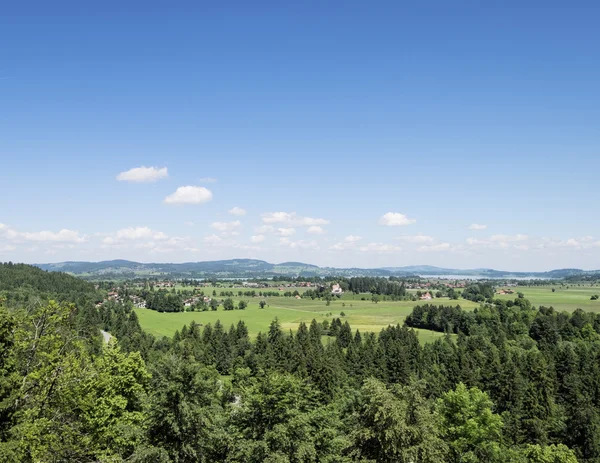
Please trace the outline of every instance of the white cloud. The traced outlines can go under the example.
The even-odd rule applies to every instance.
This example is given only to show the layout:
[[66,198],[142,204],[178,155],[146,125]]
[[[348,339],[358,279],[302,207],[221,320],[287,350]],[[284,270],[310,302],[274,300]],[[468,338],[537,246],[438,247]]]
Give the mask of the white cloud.
[[166,167],[161,168],[140,166],[142,167],[133,168],[127,171],[119,173],[116,178],[119,181],[125,181],[139,183],[156,181],[160,179],[168,177],[168,172]]
[[285,237],[279,239],[279,244],[284,246],[288,246],[293,249],[299,248],[304,249],[319,249],[319,246],[317,242],[313,240],[311,241],[300,240],[296,241],[292,241]]
[[356,243],[362,239],[362,237],[353,235],[347,235],[342,242],[335,243],[334,245],[330,246],[330,249],[338,251],[340,251],[352,248],[356,245]]
[[265,213],[261,214],[262,219],[264,223],[290,223],[292,219],[292,214],[284,212],[273,212],[271,213]]
[[213,245],[217,245],[223,243],[223,239],[217,235],[215,234],[205,236],[203,240],[205,244]]
[[262,221],[267,224],[280,223],[298,226],[305,226],[309,227],[312,226],[325,225],[329,224],[329,220],[324,219],[298,216],[295,212],[287,213],[289,212],[270,212],[261,214]]
[[441,243],[433,245],[428,245],[420,246],[417,250],[421,252],[434,252],[447,251],[451,249],[451,247],[450,243],[446,242],[442,243]]
[[255,246],[243,244],[236,244],[233,246],[235,249],[246,250],[259,250],[261,249],[260,246]]
[[256,227],[255,230],[258,234],[270,233],[274,231],[274,227],[270,225],[261,225],[263,226]]
[[265,236],[261,234],[257,235],[255,235],[251,237],[251,242],[254,243],[261,243],[265,241]]
[[[114,235],[114,238],[119,241],[122,240],[136,240],[149,238],[153,238],[155,233],[148,227],[129,227],[118,230]],[[161,236],[164,235],[161,231]]]
[[299,226],[311,226],[326,225],[330,223],[329,220],[328,220],[321,218],[302,217],[298,217],[293,220],[292,224]]
[[165,253],[169,252],[180,251],[191,246],[189,237],[170,236],[163,232],[154,230],[145,226],[143,227],[127,227],[107,235],[97,234],[104,237],[101,241],[101,248],[130,249],[139,249],[146,250],[151,253]]
[[201,183],[216,183],[218,180],[216,178],[210,177],[204,177],[197,180]]
[[229,214],[237,216],[242,216],[246,215],[246,210],[242,208],[236,206],[229,210]]
[[523,234],[512,235],[508,235],[498,234],[497,235],[493,235],[490,237],[490,241],[495,242],[511,242],[526,241],[528,238],[528,236]]
[[555,248],[561,248],[571,250],[584,250],[597,247],[600,247],[600,241],[594,241],[593,236],[582,236],[584,237],[571,238],[563,240],[548,238],[543,238],[534,244],[534,248],[538,249]]
[[416,223],[416,219],[408,218],[405,214],[390,212],[388,212],[381,217],[379,221],[379,225],[390,226],[404,226]]
[[483,230],[487,229],[487,225],[486,225],[474,223],[467,228],[470,230]]
[[238,220],[234,221],[228,222],[212,222],[211,227],[219,231],[225,232],[233,230],[240,227],[242,223]]
[[402,248],[398,246],[389,244],[372,242],[358,248],[362,252],[386,253],[387,252],[397,252],[402,250]]
[[296,231],[295,229],[290,227],[291,228],[279,228],[276,230],[276,234],[283,237],[288,237],[293,235],[297,232]]
[[211,191],[203,187],[193,186],[183,186],[178,188],[175,192],[165,198],[163,203],[170,204],[199,204],[207,202],[211,200],[213,195]]
[[86,241],[86,237],[79,234],[79,232],[67,229],[63,229],[58,232],[45,231],[35,232],[28,232],[18,233],[15,237],[20,237],[28,241],[38,241],[45,242],[43,241],[63,242],[82,243]]
[[489,241],[485,240],[481,240],[474,238],[467,238],[466,243],[471,246],[484,245],[489,244]]
[[524,250],[524,242],[529,241],[529,236],[522,234],[511,235],[497,234],[485,239],[480,239],[471,237],[466,239],[466,244],[471,247],[480,248],[500,249],[505,250],[510,248],[514,248],[517,246],[516,242],[521,244],[520,250]]
[[0,252],[10,252],[15,250],[17,248],[13,245],[5,245],[1,247],[0,248]]
[[417,234],[419,235],[403,235],[396,238],[398,240],[410,243],[417,244],[430,244],[434,242],[435,241],[433,237],[425,235]]
[[321,235],[326,233],[326,230],[319,226],[312,226],[307,229],[307,233],[312,234]]

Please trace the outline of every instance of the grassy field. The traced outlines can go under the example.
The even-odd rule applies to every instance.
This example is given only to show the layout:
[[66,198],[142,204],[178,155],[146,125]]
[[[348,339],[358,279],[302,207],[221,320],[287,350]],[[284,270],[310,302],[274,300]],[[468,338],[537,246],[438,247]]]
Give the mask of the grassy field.
[[[247,310],[224,311],[221,306],[218,311],[174,313],[160,313],[145,309],[135,309],[143,329],[157,336],[171,336],[184,325],[194,321],[201,324],[214,324],[218,319],[227,328],[241,320],[245,322],[252,338],[260,332],[266,332],[272,320],[278,318],[283,329],[295,331],[300,322],[310,323],[314,319],[320,322],[338,317],[344,312],[343,319],[349,322],[353,330],[357,329],[363,332],[378,332],[383,328],[391,324],[401,324],[414,306],[422,302],[403,301],[399,302],[383,301],[376,304],[368,300],[361,301],[361,296],[346,294],[340,299],[335,299],[328,307],[324,301],[283,297],[272,297],[267,299],[269,305],[263,309],[258,307],[259,298],[233,298],[236,302],[241,299],[249,301]],[[521,292],[537,307],[541,305],[552,306],[558,310],[572,311],[578,308],[588,311],[600,312],[600,301],[591,301],[590,297],[595,294],[600,294],[600,287],[576,286],[555,286],[517,287],[514,295],[496,295],[502,299],[515,299],[517,290]],[[458,304],[469,311],[479,305],[463,299],[457,301],[451,301],[445,298],[431,300],[435,304]],[[432,341],[442,334],[419,329],[420,340],[424,342]],[[212,295],[213,289],[218,293],[223,290],[238,292],[238,288],[210,288],[204,288],[204,294]],[[304,288],[298,288],[300,293],[304,292]],[[363,295],[369,299],[370,295]]]
[[[536,286],[511,288],[515,290],[515,294],[511,295],[495,295],[500,299],[515,299],[517,291],[523,293],[531,302],[535,307],[544,306],[551,306],[560,311],[566,311],[571,312],[578,308],[580,308],[586,311],[600,312],[600,301],[594,301],[590,300],[591,295],[600,294],[600,286],[578,286],[569,285],[568,289],[564,286],[557,285],[555,286]],[[552,288],[555,288],[555,292],[552,292]]]
[[[349,322],[353,330],[357,329],[363,332],[378,332],[383,328],[391,324],[402,324],[405,318],[419,302],[405,301],[397,302],[385,301],[376,304],[370,301],[361,301],[359,296],[346,296],[341,299],[332,301],[329,306],[323,301],[279,297],[268,299],[269,305],[261,310],[258,305],[259,297],[249,301],[247,310],[224,311],[221,306],[217,311],[175,313],[161,313],[145,309],[135,309],[143,329],[157,336],[171,336],[184,325],[194,321],[201,324],[214,323],[219,319],[226,328],[242,319],[247,325],[250,335],[254,337],[260,332],[266,332],[272,320],[278,318],[283,329],[295,331],[300,322],[310,323],[314,318],[318,321],[331,320],[336,317],[340,317],[341,312],[345,313],[343,319]],[[439,304],[460,303],[464,309],[473,309],[479,305],[468,301],[449,301],[446,297],[432,301]],[[441,335],[421,329],[420,338],[424,341],[431,341]]]

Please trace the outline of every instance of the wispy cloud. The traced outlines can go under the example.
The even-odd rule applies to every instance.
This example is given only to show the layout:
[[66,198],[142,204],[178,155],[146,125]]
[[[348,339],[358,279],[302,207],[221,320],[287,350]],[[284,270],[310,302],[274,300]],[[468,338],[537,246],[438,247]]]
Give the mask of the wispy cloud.
[[296,231],[295,229],[290,227],[291,228],[278,228],[275,233],[280,236],[284,237],[288,237],[293,235],[297,232]]
[[170,204],[201,204],[210,201],[213,196],[211,191],[203,187],[195,186],[183,186],[178,188],[175,192],[165,198],[163,203]]
[[379,225],[390,226],[403,226],[410,225],[416,223],[416,219],[409,218],[404,214],[393,212],[388,212],[381,217],[379,221]]
[[31,232],[22,232],[4,224],[0,224],[0,238],[15,242],[31,241],[42,242],[52,242],[75,243],[83,243],[87,241],[87,237],[74,230],[66,229],[62,229],[57,232],[46,230]]
[[211,225],[212,228],[222,232],[234,230],[235,229],[241,227],[241,222],[238,220],[234,221],[228,222],[213,222]]
[[253,235],[251,238],[251,242],[254,243],[261,243],[265,241],[265,235],[260,234],[258,235]]
[[294,212],[289,213],[287,212],[269,212],[261,214],[262,221],[266,224],[282,223],[297,226],[307,226],[305,227],[325,225],[329,224],[329,220],[321,218],[316,218],[299,216]]
[[312,226],[307,229],[307,233],[311,234],[320,235],[328,233],[326,231],[326,230],[319,226],[315,226],[317,225],[313,226]]
[[399,246],[388,244],[375,242],[371,242],[363,246],[358,247],[359,251],[368,253],[371,252],[376,253],[380,253],[397,252],[403,249]]
[[451,250],[452,247],[450,243],[446,242],[445,242],[433,245],[426,245],[420,246],[417,250],[421,252],[435,252],[446,251]]
[[321,248],[315,240],[310,241],[302,240],[293,241],[288,238],[284,237],[279,239],[279,245],[289,247],[293,249],[298,249],[296,248],[305,249],[312,249],[316,250]]
[[168,172],[166,167],[161,168],[141,166],[119,173],[116,178],[119,181],[125,181],[137,183],[154,182],[160,179],[168,177]]
[[246,210],[242,208],[236,206],[229,210],[229,214],[236,216],[242,216],[246,215]]
[[474,223],[467,228],[470,230],[474,230],[478,231],[487,229],[487,225]]
[[402,235],[395,238],[400,241],[416,244],[432,244],[435,240],[433,237],[420,234],[415,235]]
[[334,244],[329,248],[336,251],[340,251],[350,249],[355,247],[357,242],[363,238],[355,235],[349,235],[344,238],[344,240]]

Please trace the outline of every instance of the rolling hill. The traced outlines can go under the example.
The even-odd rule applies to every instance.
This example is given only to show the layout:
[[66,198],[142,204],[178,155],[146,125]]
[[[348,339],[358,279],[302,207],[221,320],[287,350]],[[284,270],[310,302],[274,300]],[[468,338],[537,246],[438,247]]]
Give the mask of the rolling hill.
[[409,276],[414,275],[431,276],[435,275],[480,278],[562,278],[580,274],[592,273],[579,269],[558,269],[545,272],[515,272],[490,269],[451,269],[425,265],[419,266],[389,267],[371,269],[323,267],[299,262],[287,262],[276,264],[254,259],[232,259],[227,260],[179,263],[141,263],[124,260],[116,260],[96,262],[67,262],[43,264],[35,264],[43,270],[64,272],[88,279],[122,279],[140,277],[201,278],[215,277],[220,278],[265,278],[277,276],[384,276]]

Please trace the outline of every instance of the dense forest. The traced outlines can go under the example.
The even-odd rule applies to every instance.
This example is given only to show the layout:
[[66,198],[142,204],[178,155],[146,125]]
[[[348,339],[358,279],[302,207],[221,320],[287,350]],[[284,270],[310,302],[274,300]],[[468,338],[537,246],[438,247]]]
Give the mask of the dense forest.
[[[96,309],[94,288],[74,278],[40,271],[27,266],[7,265],[2,267],[3,301],[0,310],[0,461],[5,462],[418,462],[510,462],[549,463],[600,462],[600,316],[578,310],[569,315],[545,307],[535,308],[524,298],[486,303],[470,313],[457,306],[428,305],[415,308],[404,326],[391,326],[378,333],[361,333],[339,319],[323,323],[300,324],[296,332],[284,332],[276,320],[253,340],[243,322],[227,327],[218,322],[202,327],[192,322],[170,338],[157,339],[142,330],[130,306],[110,302]],[[413,326],[448,333],[435,342],[422,345]],[[105,345],[99,330],[109,331],[115,338]]]

